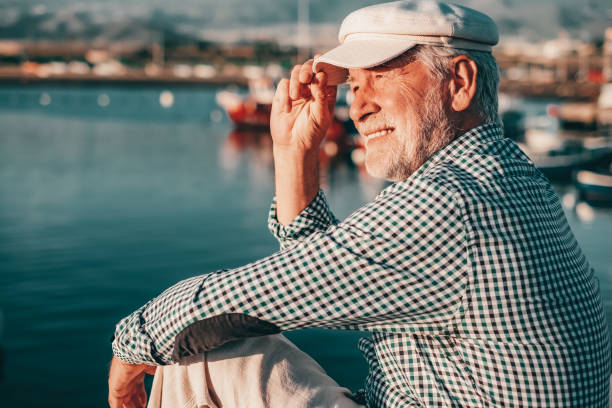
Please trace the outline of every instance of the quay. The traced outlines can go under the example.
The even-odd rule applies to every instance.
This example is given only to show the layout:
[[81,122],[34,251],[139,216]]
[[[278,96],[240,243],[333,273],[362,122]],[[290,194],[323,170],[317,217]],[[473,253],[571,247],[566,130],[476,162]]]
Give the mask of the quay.
[[[233,85],[242,86],[248,86],[248,78],[239,72],[231,75],[219,74],[209,77],[187,76],[181,77],[173,74],[171,70],[165,69],[155,75],[147,75],[143,69],[128,68],[123,74],[97,75],[91,72],[81,74],[69,73],[42,76],[25,72],[19,66],[2,66],[0,70],[0,84],[58,84],[62,83],[75,84],[114,84],[142,86],[151,85],[196,86],[208,87]],[[500,83],[500,91],[506,94],[535,97],[580,100],[595,100],[600,92],[601,84],[592,82],[579,81],[536,81],[528,79],[514,80],[503,78]]]
[[38,83],[53,84],[65,83],[72,84],[110,84],[133,85],[155,85],[214,86],[225,86],[229,85],[246,86],[248,82],[247,78],[242,75],[217,75],[210,77],[200,77],[194,76],[182,77],[174,75],[171,71],[165,70],[156,75],[146,75],[143,69],[128,69],[125,73],[108,75],[97,75],[91,72],[80,74],[70,73],[42,76],[23,72],[21,68],[17,66],[0,67],[0,84],[40,84]]
[[552,82],[544,82],[529,80],[517,80],[501,79],[499,87],[499,91],[506,94],[520,96],[524,96],[544,98],[552,98],[573,100],[592,101],[596,100],[600,93],[601,84],[592,82],[582,82],[572,81],[560,82],[556,81]]

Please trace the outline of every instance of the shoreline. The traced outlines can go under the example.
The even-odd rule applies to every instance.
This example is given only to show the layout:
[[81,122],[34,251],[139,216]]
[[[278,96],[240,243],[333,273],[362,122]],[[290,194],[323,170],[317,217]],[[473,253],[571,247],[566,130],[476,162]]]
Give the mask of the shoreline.
[[[48,76],[41,76],[25,74],[19,68],[9,70],[0,68],[0,86],[8,84],[25,86],[42,84],[65,85],[110,85],[133,86],[139,87],[144,86],[157,86],[161,85],[170,86],[200,87],[237,86],[243,87],[248,86],[249,79],[244,76],[240,75],[227,76],[222,75],[206,78],[192,76],[188,77],[179,77],[169,74],[149,76],[141,72],[129,72],[123,75],[113,75],[103,76],[92,74],[67,74]],[[499,92],[511,95],[539,98],[558,98],[564,100],[594,101],[600,93],[601,84],[590,82],[545,82],[500,80]]]
[[0,70],[0,84],[17,84],[21,85],[44,84],[67,84],[84,85],[107,84],[133,86],[168,85],[177,86],[197,86],[210,87],[236,85],[237,86],[248,86],[248,81],[245,77],[233,76],[217,76],[209,78],[187,77],[178,77],[166,74],[153,76],[149,76],[142,74],[132,73],[128,73],[124,75],[115,75],[101,76],[93,74],[68,74],[49,76],[40,76],[24,74],[19,70]]

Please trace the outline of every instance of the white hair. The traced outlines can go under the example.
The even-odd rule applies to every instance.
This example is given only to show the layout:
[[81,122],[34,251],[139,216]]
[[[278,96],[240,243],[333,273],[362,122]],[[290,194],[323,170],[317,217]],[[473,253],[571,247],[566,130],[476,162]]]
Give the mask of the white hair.
[[496,60],[489,52],[459,49],[427,45],[418,45],[397,58],[406,63],[416,60],[423,62],[428,69],[433,78],[441,82],[446,82],[450,80],[452,74],[451,69],[451,60],[458,55],[464,55],[475,62],[478,70],[477,77],[476,91],[473,101],[473,111],[483,123],[495,123],[501,125],[498,112],[498,89],[500,74]]
[[[441,86],[430,86],[419,104],[412,107],[417,118],[416,123],[408,123],[408,127],[398,139],[399,144],[389,151],[385,160],[368,160],[369,150],[366,148],[366,168],[371,175],[394,181],[402,180],[408,177],[436,152],[454,139],[462,129],[455,128],[448,114],[450,107],[450,95],[445,90],[452,76],[452,59],[459,55],[464,55],[474,61],[477,67],[476,91],[469,109],[482,123],[500,123],[498,112],[498,95],[499,71],[496,61],[489,52],[460,50],[426,45],[420,45],[379,66],[392,69],[419,60],[424,64],[431,78]],[[384,119],[385,112],[381,112],[381,119]]]

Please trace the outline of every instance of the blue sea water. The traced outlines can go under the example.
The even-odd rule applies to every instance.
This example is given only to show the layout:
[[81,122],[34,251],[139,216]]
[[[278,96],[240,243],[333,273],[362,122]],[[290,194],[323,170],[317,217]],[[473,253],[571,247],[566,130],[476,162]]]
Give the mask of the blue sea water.
[[[276,251],[279,247],[267,230],[266,217],[273,192],[270,144],[266,135],[236,132],[215,103],[215,89],[197,88],[29,86],[4,86],[0,88],[0,341],[5,351],[4,377],[0,382],[0,406],[105,407],[107,370],[111,354],[109,339],[117,321],[178,280],[216,270],[242,265]],[[296,344],[317,359],[338,382],[354,390],[361,387],[368,368],[355,346],[362,333],[321,330],[307,330],[287,334]],[[567,213],[570,224],[599,277],[608,313],[612,317],[612,210],[592,209],[592,219],[585,221],[569,209]],[[342,165],[327,173],[324,182],[332,207],[341,219],[384,188],[384,184]],[[539,102],[524,102],[532,111],[543,108]],[[171,94],[171,106],[162,107],[159,97],[164,91],[166,105]],[[561,196],[572,187],[558,186]]]

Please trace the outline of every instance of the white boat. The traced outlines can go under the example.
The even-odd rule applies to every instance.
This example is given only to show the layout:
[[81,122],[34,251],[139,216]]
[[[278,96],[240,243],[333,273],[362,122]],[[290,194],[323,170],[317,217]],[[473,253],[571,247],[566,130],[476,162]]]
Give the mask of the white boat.
[[575,183],[580,199],[595,204],[612,205],[612,163],[607,169],[601,170],[581,170],[576,173]]

